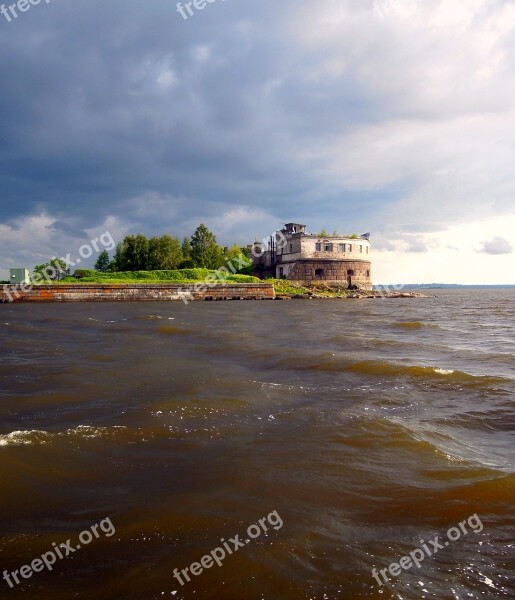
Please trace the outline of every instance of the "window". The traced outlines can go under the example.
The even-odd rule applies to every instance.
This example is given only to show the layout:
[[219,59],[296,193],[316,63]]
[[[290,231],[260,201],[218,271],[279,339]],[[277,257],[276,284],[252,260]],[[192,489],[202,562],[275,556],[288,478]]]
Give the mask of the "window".
[[322,269],[316,269],[315,272],[315,277],[323,277],[324,275],[324,270]]
[[290,244],[290,253],[293,253],[293,244]]
[[360,245],[360,253],[363,253],[363,245]]
[[338,244],[338,252],[343,253],[345,253],[346,249],[346,244]]
[[328,252],[333,252],[333,244],[331,243],[326,243],[324,247],[325,251]]
[[282,267],[280,268],[279,269],[279,275],[281,279],[284,275],[284,268]]
[[347,271],[347,275],[350,276],[354,276],[354,270],[350,269],[348,270]]
[[370,270],[367,270],[366,274],[367,272],[367,277],[370,277]]
[[353,249],[353,245],[351,244],[349,244],[349,252],[352,253]]
[[366,254],[369,254],[369,248],[367,245],[366,250]]
[[320,243],[316,243],[316,251],[321,251],[322,249],[322,244]]

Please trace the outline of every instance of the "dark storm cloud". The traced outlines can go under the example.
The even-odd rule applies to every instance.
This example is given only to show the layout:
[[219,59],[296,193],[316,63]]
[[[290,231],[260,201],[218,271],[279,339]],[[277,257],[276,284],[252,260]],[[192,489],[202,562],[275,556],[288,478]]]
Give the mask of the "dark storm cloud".
[[[270,64],[255,46],[241,47],[245,37],[231,31],[225,6],[211,7],[212,15],[197,15],[195,21],[182,23],[172,2],[154,2],[147,6],[131,1],[66,3],[57,0],[47,7],[39,7],[7,26],[3,22],[0,52],[3,109],[0,116],[2,188],[1,218],[7,219],[45,207],[50,213],[80,215],[89,225],[114,210],[127,198],[151,190],[189,196],[202,201],[232,201],[273,192],[273,185],[290,179],[294,173],[274,147],[254,118],[259,100],[251,92],[267,74],[258,65]],[[272,60],[273,48],[264,49]],[[215,55],[203,59],[205,52]]]
[[53,232],[61,232],[73,238],[81,239],[87,239],[88,235],[85,231],[71,225],[67,223],[58,221],[54,221],[51,225],[46,226],[47,229]]
[[202,219],[218,229],[225,243],[267,234],[283,220],[303,220],[314,230],[324,228],[415,232],[444,229],[474,208],[480,212],[487,202],[499,213],[507,209],[513,196],[511,133],[514,119],[506,119],[513,97],[513,47],[507,3],[484,0],[445,1],[396,3],[388,18],[380,19],[368,0],[229,0],[210,4],[186,21],[177,13],[175,0],[72,0],[54,0],[33,7],[10,24],[0,15],[0,223],[5,240],[14,238],[40,255],[45,249],[33,247],[34,230],[56,222],[68,224],[52,228],[51,247],[62,244],[59,234],[80,236],[107,223],[120,234],[141,229],[149,234],[165,230],[183,236]]

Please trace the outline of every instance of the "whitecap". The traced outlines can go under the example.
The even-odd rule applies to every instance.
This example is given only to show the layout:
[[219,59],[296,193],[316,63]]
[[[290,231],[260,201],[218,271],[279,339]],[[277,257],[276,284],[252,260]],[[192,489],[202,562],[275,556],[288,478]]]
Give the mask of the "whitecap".
[[77,436],[86,439],[101,437],[107,437],[117,433],[118,430],[125,430],[126,428],[122,426],[106,427],[96,427],[85,425],[80,425],[75,428],[68,429],[60,432],[50,432],[42,430],[30,430],[14,431],[7,434],[0,435],[0,447],[40,444],[45,444],[55,438],[60,438],[73,436]]

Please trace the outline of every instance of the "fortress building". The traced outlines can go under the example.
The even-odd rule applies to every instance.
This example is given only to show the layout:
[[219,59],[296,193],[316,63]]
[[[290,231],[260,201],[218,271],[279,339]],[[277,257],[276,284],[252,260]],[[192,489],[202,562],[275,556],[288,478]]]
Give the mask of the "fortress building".
[[270,239],[266,249],[257,241],[253,247],[253,269],[255,275],[262,278],[271,277],[282,278],[307,284],[319,281],[334,285],[366,289],[372,288],[371,269],[371,251],[370,234],[348,236],[307,234],[305,225],[288,222],[282,230],[276,232]]

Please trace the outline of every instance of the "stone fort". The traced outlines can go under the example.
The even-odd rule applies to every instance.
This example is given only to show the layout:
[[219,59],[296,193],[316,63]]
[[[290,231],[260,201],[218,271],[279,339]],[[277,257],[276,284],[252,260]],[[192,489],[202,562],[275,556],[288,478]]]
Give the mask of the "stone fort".
[[370,234],[348,236],[312,234],[306,233],[306,225],[289,223],[271,237],[266,248],[259,241],[253,245],[253,273],[260,278],[275,277],[310,284],[317,282],[324,282],[329,285],[342,287],[368,289],[372,289],[371,266],[371,251]]

